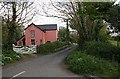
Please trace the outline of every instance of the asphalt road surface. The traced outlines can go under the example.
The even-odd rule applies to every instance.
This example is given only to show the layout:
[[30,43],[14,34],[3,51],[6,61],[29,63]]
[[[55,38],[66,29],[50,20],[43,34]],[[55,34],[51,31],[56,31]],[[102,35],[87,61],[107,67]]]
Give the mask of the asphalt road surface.
[[5,68],[3,66],[2,75],[4,77],[8,77],[12,78],[19,77],[81,77],[67,70],[65,64],[64,66],[63,61],[68,54],[77,47],[75,46],[71,46],[73,47],[70,47],[56,53],[55,53],[48,55],[43,56],[30,60],[26,62],[23,62],[13,66]]

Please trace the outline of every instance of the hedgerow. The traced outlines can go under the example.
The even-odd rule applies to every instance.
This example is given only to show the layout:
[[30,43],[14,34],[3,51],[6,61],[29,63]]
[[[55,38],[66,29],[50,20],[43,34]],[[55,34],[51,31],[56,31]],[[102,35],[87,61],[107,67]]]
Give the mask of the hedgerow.
[[86,42],[83,47],[83,51],[85,51],[85,53],[96,56],[100,58],[104,58],[110,60],[114,60],[120,63],[120,47],[115,46],[109,43],[102,42],[98,42],[92,41],[90,42]]
[[66,59],[66,64],[68,65],[68,69],[69,69],[75,73],[79,74],[88,75],[96,75],[102,77],[118,77],[120,72],[117,70],[119,70],[118,68],[120,67],[118,63],[117,62],[113,62],[106,60],[105,60],[101,58],[101,59],[91,55],[87,55],[85,52],[81,51],[73,51]]
[[54,41],[56,42],[48,42],[37,47],[37,53],[40,54],[45,54],[52,53],[61,49],[65,48],[69,46],[70,45],[60,41]]

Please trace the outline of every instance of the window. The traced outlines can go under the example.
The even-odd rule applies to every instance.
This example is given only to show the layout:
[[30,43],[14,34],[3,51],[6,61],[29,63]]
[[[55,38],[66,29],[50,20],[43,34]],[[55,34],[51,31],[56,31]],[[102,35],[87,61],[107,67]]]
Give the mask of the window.
[[31,39],[31,44],[34,45],[35,45],[35,40],[33,39]]
[[40,39],[40,44],[42,44],[42,39]]
[[31,30],[31,37],[35,37],[35,31],[33,30]]

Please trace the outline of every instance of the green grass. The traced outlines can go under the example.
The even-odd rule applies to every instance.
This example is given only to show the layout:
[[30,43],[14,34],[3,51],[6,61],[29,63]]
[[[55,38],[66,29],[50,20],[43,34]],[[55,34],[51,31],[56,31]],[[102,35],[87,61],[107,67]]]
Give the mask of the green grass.
[[32,55],[28,54],[22,54],[21,56],[24,58],[32,58]]
[[73,51],[66,59],[66,64],[68,65],[68,69],[69,69],[75,73],[79,74],[88,75],[96,75],[102,77],[118,77],[120,72],[118,72],[118,69],[120,66],[119,67],[117,62],[112,62],[107,60],[103,60],[105,59],[94,57],[96,56],[89,55],[82,51]]
[[[113,40],[108,40],[108,42],[115,46],[117,46],[117,41]],[[120,46],[120,41],[118,41],[118,45]]]

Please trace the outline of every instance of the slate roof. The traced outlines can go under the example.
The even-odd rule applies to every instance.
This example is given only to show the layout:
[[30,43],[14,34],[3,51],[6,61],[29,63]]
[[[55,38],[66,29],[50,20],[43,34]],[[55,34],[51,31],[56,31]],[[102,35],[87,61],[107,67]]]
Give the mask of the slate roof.
[[48,24],[44,25],[35,25],[42,30],[57,30],[57,24]]
[[50,24],[40,25],[36,25],[33,23],[30,24],[30,26],[29,24],[27,28],[25,28],[25,30],[33,24],[35,26],[41,30],[43,31],[48,30],[57,30],[57,24]]

